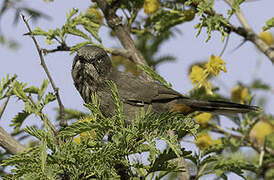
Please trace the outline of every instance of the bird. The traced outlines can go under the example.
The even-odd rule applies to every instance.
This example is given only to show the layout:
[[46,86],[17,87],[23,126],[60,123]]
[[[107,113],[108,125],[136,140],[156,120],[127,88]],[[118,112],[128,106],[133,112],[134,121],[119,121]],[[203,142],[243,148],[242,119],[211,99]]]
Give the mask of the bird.
[[91,97],[92,93],[96,93],[100,104],[100,109],[105,117],[112,117],[115,113],[115,105],[112,99],[110,87],[106,81],[112,81],[116,84],[120,101],[123,103],[123,112],[126,118],[130,123],[136,116],[136,112],[140,112],[142,108],[147,109],[150,105],[153,113],[176,112],[185,116],[197,111],[200,112],[207,112],[215,114],[226,115],[241,113],[246,113],[259,110],[260,107],[223,101],[202,100],[194,99],[184,96],[180,93],[157,82],[145,80],[144,78],[132,74],[132,73],[120,71],[113,67],[110,59],[106,51],[102,48],[92,45],[85,45],[78,49],[73,61],[71,74],[76,88],[80,94],[85,103],[92,103]]

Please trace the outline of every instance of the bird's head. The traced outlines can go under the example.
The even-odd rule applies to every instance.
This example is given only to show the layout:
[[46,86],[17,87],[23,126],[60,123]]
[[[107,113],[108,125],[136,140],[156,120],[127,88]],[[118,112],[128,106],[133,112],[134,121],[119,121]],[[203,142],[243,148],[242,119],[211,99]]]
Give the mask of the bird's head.
[[81,64],[91,68],[92,65],[95,70],[96,70],[99,76],[103,76],[109,73],[112,67],[111,61],[107,54],[105,50],[101,48],[96,46],[87,45],[82,47],[77,51],[77,55],[75,57],[76,61]]
[[106,52],[102,48],[94,46],[83,46],[78,50],[73,62],[72,69],[72,71],[71,71],[75,86],[80,93],[85,102],[90,102],[90,96],[92,92],[96,92],[98,87],[105,85],[105,81],[112,70],[112,66],[111,61]]

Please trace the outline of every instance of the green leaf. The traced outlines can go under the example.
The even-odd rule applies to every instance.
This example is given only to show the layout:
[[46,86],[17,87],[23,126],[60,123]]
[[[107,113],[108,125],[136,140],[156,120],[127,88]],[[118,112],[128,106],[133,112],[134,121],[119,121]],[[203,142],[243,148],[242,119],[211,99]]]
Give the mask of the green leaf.
[[116,107],[116,112],[118,116],[118,119],[122,120],[119,122],[123,124],[124,122],[122,121],[123,105],[119,98],[119,95],[118,90],[116,84],[112,81],[107,81],[107,83],[110,88],[112,94],[112,98],[114,103]]
[[64,32],[72,35],[79,36],[83,38],[91,41],[90,37],[80,30],[75,27],[74,27],[67,25],[68,26],[64,26],[63,29]]
[[85,45],[93,43],[89,41],[84,41],[86,42],[79,43],[75,45],[70,48],[71,52],[69,53],[71,54],[75,53],[78,49]]
[[43,130],[41,130],[37,128],[32,126],[33,127],[29,127],[29,126],[25,128],[24,131],[29,134],[37,138],[37,139],[41,140],[46,137],[46,132]]
[[74,53],[77,49],[83,45],[88,44],[94,44],[91,37],[95,38],[97,41],[101,43],[101,40],[98,34],[98,31],[101,25],[99,24],[97,19],[91,18],[81,14],[78,9],[71,9],[67,15],[67,19],[65,24],[60,28],[53,29],[49,29],[48,32],[43,30],[39,27],[35,30],[34,30],[32,34],[34,35],[38,35],[46,37],[46,42],[49,44],[57,43],[60,45],[58,46],[63,46],[67,47],[66,43],[65,41],[68,36],[69,35],[73,35],[79,37],[81,37],[87,41],[83,42],[82,42],[72,46],[72,52],[70,53]]
[[17,75],[13,75],[10,79],[9,74],[8,75],[7,73],[6,78],[2,78],[2,81],[0,81],[0,100],[8,96],[9,96],[12,91],[12,84],[15,80],[17,77]]
[[56,96],[52,93],[51,92],[47,94],[46,95],[44,102],[43,100],[44,105],[45,105],[55,100],[56,100]]
[[256,89],[269,90],[270,90],[270,86],[262,81],[262,80],[261,80],[258,79],[254,80],[250,86],[250,88]]
[[25,87],[24,92],[29,93],[38,94],[39,90],[39,88],[34,86],[30,86],[26,88]]
[[84,122],[76,122],[65,128],[60,131],[59,136],[64,137],[73,137],[81,133],[93,130],[94,129],[98,128],[99,127],[91,124],[92,123]]
[[34,35],[47,36],[51,33],[49,33],[43,30],[39,27],[36,28],[36,29],[32,31],[33,36]]
[[27,85],[25,84],[19,83],[17,80],[13,85],[13,89],[12,89],[14,94],[20,99],[25,102],[28,102],[28,98],[25,92],[24,93],[24,89],[23,88]]
[[172,86],[169,82],[168,84],[167,81],[157,73],[153,70],[147,66],[139,65],[138,64],[138,68],[139,68],[144,72],[155,80],[162,84],[163,85],[169,88],[172,88]]
[[47,142],[43,137],[42,141],[41,152],[41,168],[43,173],[45,173],[46,169],[45,171],[46,166],[47,152],[46,154],[47,148]]
[[266,136],[266,147],[273,149],[274,149],[274,132]]
[[263,27],[263,31],[265,31],[269,29],[274,27],[274,17],[272,17],[272,18],[266,21],[266,26]]
[[183,154],[182,153],[180,146],[180,143],[179,143],[177,135],[174,135],[173,138],[170,134],[169,136],[165,138],[163,137],[161,137],[161,139],[166,141],[168,145],[176,155],[178,157],[179,157]]
[[[79,119],[83,118],[88,116],[90,114],[74,109],[65,108],[65,118],[66,120]],[[60,114],[61,113],[58,113],[58,115],[56,119],[59,120],[61,119]],[[59,111],[58,112],[60,111],[59,107],[58,109],[55,109]]]
[[15,133],[18,132],[19,132],[21,126],[24,121],[31,113],[24,111],[18,113],[17,114],[13,119],[11,122],[10,126],[14,126],[15,130],[14,128]]
[[68,14],[65,16],[67,16],[67,20],[70,20],[72,17],[73,16],[78,13],[79,10],[76,8],[71,9],[73,10],[70,9]]
[[44,79],[42,84],[38,93],[38,100],[39,102],[42,98],[42,97],[44,94],[48,85],[48,80]]
[[33,111],[33,109],[31,108],[33,108],[30,102],[25,102],[25,106],[24,110],[28,113],[32,113]]

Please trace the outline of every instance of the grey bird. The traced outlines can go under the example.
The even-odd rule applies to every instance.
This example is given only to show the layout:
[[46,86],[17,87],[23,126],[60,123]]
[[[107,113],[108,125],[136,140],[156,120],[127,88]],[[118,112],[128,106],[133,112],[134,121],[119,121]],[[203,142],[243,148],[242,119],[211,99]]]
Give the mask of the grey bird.
[[259,110],[258,106],[254,106],[222,101],[213,101],[199,100],[186,97],[172,89],[155,82],[147,81],[140,77],[127,72],[122,72],[113,68],[111,61],[104,49],[96,46],[91,46],[84,46],[79,49],[74,59],[72,67],[72,75],[74,82],[76,88],[85,102],[90,104],[91,100],[91,94],[96,92],[100,103],[100,108],[103,114],[108,117],[114,115],[115,107],[111,95],[110,88],[106,82],[106,80],[112,80],[116,84],[120,100],[123,102],[124,114],[127,120],[134,120],[136,112],[140,111],[142,107],[146,108],[151,105],[153,113],[160,113],[170,111],[182,113],[184,115],[197,111],[214,113],[215,114],[229,115],[237,113],[246,113]]

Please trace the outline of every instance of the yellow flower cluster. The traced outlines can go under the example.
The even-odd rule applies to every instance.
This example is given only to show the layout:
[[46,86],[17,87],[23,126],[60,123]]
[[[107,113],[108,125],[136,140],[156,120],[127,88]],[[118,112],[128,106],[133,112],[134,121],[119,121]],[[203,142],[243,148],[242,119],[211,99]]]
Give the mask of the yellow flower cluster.
[[96,18],[95,21],[97,24],[102,25],[103,23],[103,16],[102,14],[98,9],[91,6],[91,7],[88,8],[85,13],[86,16],[90,16],[89,15]]
[[251,130],[249,135],[253,141],[255,141],[258,145],[263,146],[265,139],[266,136],[272,133],[274,133],[274,125],[270,122],[267,120],[262,120],[255,124]]
[[227,72],[225,65],[226,64],[225,61],[223,61],[220,57],[212,55],[211,56],[208,63],[206,65],[206,71],[207,69],[208,73],[212,73],[213,75],[218,76],[220,72],[220,71]]
[[191,79],[192,84],[196,84],[194,88],[199,87],[205,87],[207,93],[212,94],[211,88],[212,88],[210,83],[207,79],[208,76],[212,74],[215,76],[218,76],[220,72],[221,71],[226,72],[225,61],[223,61],[220,57],[212,55],[211,56],[208,63],[206,63],[204,68],[200,67],[201,66],[195,65],[193,66],[189,75],[190,81]]
[[205,127],[207,126],[209,121],[211,120],[212,116],[212,114],[208,113],[207,113],[203,112],[205,113],[200,113],[200,114],[194,117],[194,120],[198,123],[199,123],[201,127]]
[[272,34],[268,31],[264,31],[259,33],[259,37],[268,45],[270,46],[271,45],[274,43],[274,39]]
[[147,14],[152,14],[156,12],[160,7],[160,4],[158,0],[144,0],[143,9],[144,7],[144,13]]
[[[80,133],[80,136],[74,138],[73,141],[78,144],[80,144],[81,140],[85,138],[86,136],[93,137],[95,136],[95,133],[93,129],[91,132],[84,132]],[[78,120],[80,121],[78,122],[90,122],[91,120],[91,118],[87,117],[83,119]]]
[[198,134],[196,139],[195,142],[196,145],[200,150],[204,150],[208,148],[213,145],[219,144],[223,144],[222,143],[221,139],[219,139],[213,140],[211,136],[208,132],[202,132]]
[[242,86],[238,86],[240,85],[237,86],[233,88],[232,87],[231,94],[231,98],[233,102],[243,103],[247,101],[251,98],[251,96],[247,88]]

